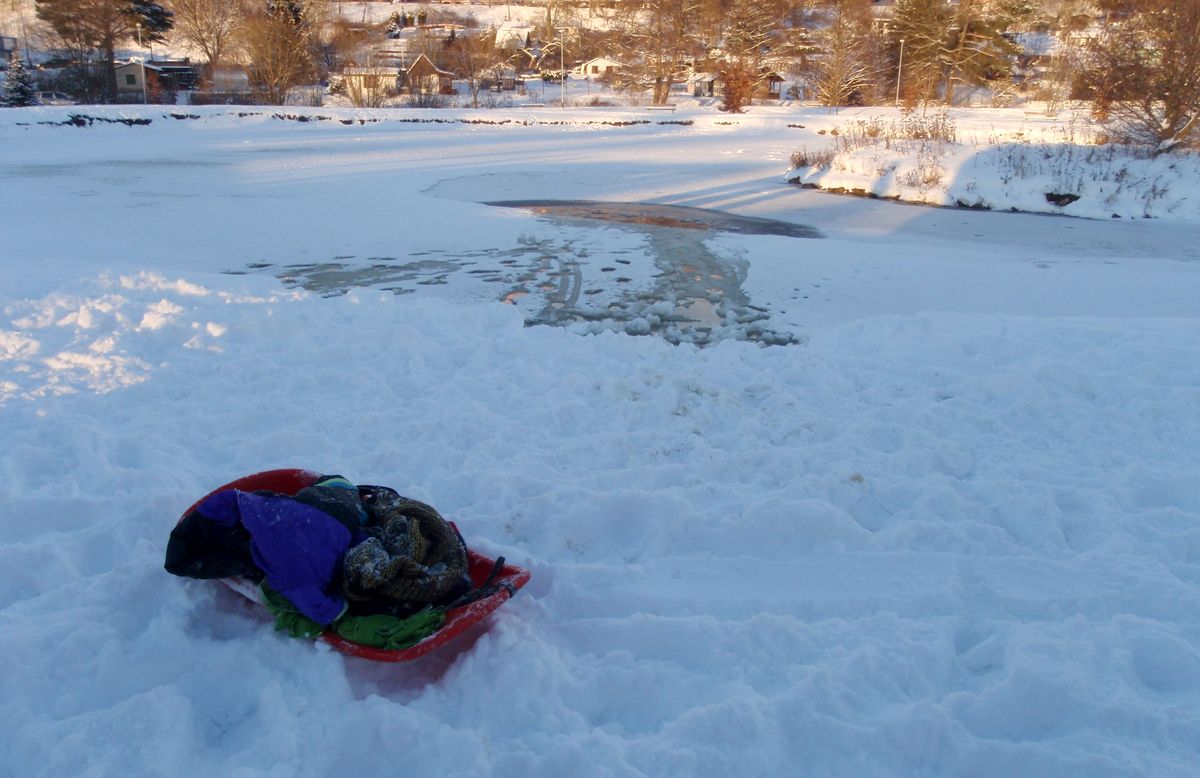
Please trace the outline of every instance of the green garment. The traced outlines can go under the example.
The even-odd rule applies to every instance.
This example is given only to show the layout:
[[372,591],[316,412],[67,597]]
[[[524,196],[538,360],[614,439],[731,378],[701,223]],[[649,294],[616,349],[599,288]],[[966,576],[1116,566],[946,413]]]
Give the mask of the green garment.
[[[389,650],[399,650],[411,647],[442,627],[445,621],[445,612],[440,609],[427,609],[402,619],[390,615],[350,616],[344,615],[330,625],[338,635],[345,639],[367,646]],[[261,585],[265,606],[275,617],[275,630],[286,632],[292,637],[313,639],[319,637],[326,630],[321,625],[299,613],[284,597],[269,587],[265,581]]]
[[285,631],[292,637],[316,638],[324,632],[324,627],[300,613],[286,598],[268,586],[265,580],[259,585],[264,597],[264,604],[275,617],[275,630],[280,631]]
[[338,635],[348,640],[368,646],[390,650],[399,650],[411,647],[439,629],[445,623],[445,612],[439,609],[422,610],[403,619],[388,615],[347,616],[336,622],[333,626]]

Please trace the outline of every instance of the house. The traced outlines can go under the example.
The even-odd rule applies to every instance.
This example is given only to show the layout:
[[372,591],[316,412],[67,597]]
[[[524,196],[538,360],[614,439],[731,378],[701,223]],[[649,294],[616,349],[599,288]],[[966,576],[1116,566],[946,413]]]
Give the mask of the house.
[[195,89],[198,85],[199,79],[198,73],[188,57],[181,60],[155,60],[152,64],[156,66],[160,75],[168,84],[168,88],[174,91]]
[[411,93],[426,95],[438,94],[445,95],[454,94],[453,79],[453,74],[437,67],[423,52],[411,63],[405,71],[403,79],[403,86]]
[[574,73],[577,77],[581,77],[598,80],[607,80],[612,78],[616,71],[623,67],[623,63],[604,57],[596,57],[585,62],[575,68]]
[[116,78],[118,100],[122,102],[156,102],[162,99],[164,83],[157,66],[138,58],[122,63],[116,63],[114,67]]
[[1013,60],[1013,79],[1018,85],[1037,81],[1050,70],[1055,60],[1061,53],[1063,46],[1058,37],[1048,31],[1032,31],[1026,32],[1007,33],[1003,36],[1016,47],[1017,53]]
[[417,29],[419,36],[447,41],[453,41],[459,36],[467,32],[467,28],[464,24],[442,22],[444,23],[424,24],[418,25]]
[[10,60],[14,55],[17,49],[17,39],[14,37],[0,36],[0,71],[7,68]]
[[248,93],[251,89],[248,75],[243,68],[231,66],[218,66],[212,70],[210,88],[215,93]]
[[499,49],[509,50],[525,48],[529,45],[531,35],[534,31],[533,27],[528,25],[505,22],[497,27],[495,33],[495,46]]
[[[784,80],[782,76],[771,70],[764,68],[760,70],[758,79],[752,95],[752,99],[777,100],[781,99],[781,91]],[[724,85],[720,73],[706,72],[694,74],[690,80],[692,95],[696,97],[715,97],[724,95]]]
[[372,55],[372,60],[378,62],[404,63],[411,56],[409,50],[408,41],[402,40],[395,43],[397,44],[384,48],[376,49]]
[[699,72],[693,74],[689,79],[690,91],[693,96],[698,97],[709,97],[721,94],[717,87],[717,82],[719,78],[719,74],[711,72]]
[[759,99],[770,100],[779,100],[781,97],[781,89],[784,82],[784,78],[773,70],[765,70],[760,76],[758,85],[753,94],[752,97]]
[[193,91],[188,93],[188,103],[194,105],[225,104],[251,104],[255,101],[247,73],[241,67],[227,66],[219,66],[212,69],[206,91]]
[[483,79],[481,83],[481,88],[494,92],[516,91],[524,88],[524,80],[519,78],[514,67],[502,67],[493,68],[488,77]]
[[353,66],[343,68],[341,72],[342,79],[349,94],[367,94],[376,93],[393,94],[399,91],[404,71],[398,67],[370,66]]
[[130,61],[116,64],[114,68],[116,75],[118,101],[126,102],[174,102],[173,96],[175,92],[195,88],[197,80],[195,71],[188,60],[147,62],[140,59],[131,59]]
[[890,34],[892,28],[894,15],[894,5],[893,0],[874,0],[871,9],[871,31],[876,35],[886,36]]

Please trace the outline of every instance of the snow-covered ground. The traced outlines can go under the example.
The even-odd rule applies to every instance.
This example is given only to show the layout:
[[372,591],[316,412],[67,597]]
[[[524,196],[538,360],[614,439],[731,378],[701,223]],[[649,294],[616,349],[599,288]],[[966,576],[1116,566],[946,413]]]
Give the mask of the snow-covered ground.
[[[630,110],[364,111],[317,109],[86,109],[91,126],[59,125],[78,108],[0,110],[0,774],[16,776],[205,775],[730,776],[1193,776],[1200,756],[1200,254],[1196,223],[1178,208],[1158,219],[1083,219],[922,207],[815,192],[784,183],[791,153],[850,117],[809,109],[757,109],[738,117],[690,107],[666,115]],[[532,569],[533,581],[482,628],[443,652],[406,665],[369,664],[273,632],[266,618],[217,585],[169,577],[161,568],[168,530],[193,499],[237,475],[299,465],[398,488],[454,518],[472,545]],[[807,224],[823,237],[801,238],[558,219],[484,202],[538,199],[641,200]],[[630,334],[653,316],[714,334],[707,347]],[[675,298],[667,274],[712,280],[709,307]],[[738,317],[747,310],[793,345],[762,346]],[[605,315],[636,298],[647,304],[634,326]],[[1025,117],[993,111],[979,125],[1014,132]]]

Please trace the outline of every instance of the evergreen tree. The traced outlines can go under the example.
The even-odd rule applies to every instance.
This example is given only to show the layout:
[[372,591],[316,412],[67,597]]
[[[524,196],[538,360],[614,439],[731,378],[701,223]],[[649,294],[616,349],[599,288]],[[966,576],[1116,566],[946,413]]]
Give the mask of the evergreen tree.
[[896,66],[893,72],[899,80],[900,91],[906,98],[935,99],[942,74],[943,54],[950,23],[950,7],[946,0],[897,0],[893,7],[892,34]]
[[1014,21],[1003,6],[994,6],[985,0],[961,0],[951,13],[947,39],[942,58],[944,69],[944,96],[947,104],[953,104],[955,85],[982,86],[991,80],[1011,77],[1011,64],[1020,49],[1003,35]]
[[822,51],[815,63],[815,84],[818,98],[823,105],[830,106],[862,105],[871,102],[874,79],[874,69],[871,62],[868,17],[862,14],[862,5],[850,2],[839,2],[834,5],[826,26],[817,35]]
[[479,108],[478,97],[485,75],[496,67],[502,60],[502,53],[496,48],[494,31],[473,36],[465,35],[457,40],[449,52],[449,64],[458,75],[465,80],[472,99],[472,107]]
[[36,86],[32,75],[25,67],[20,57],[14,55],[10,64],[3,94],[0,103],[10,107],[23,107],[37,105]]
[[399,38],[402,30],[405,26],[405,22],[399,13],[393,12],[386,23],[386,33],[387,37],[392,39]]
[[135,27],[140,28],[140,33],[144,40],[155,42],[163,42],[165,34],[171,30],[174,25],[174,13],[153,0],[129,0],[126,13],[134,19]]
[[905,94],[911,98],[935,99],[940,95],[948,104],[953,102],[957,85],[979,86],[1010,73],[1012,60],[1018,48],[1003,36],[1009,27],[1027,11],[1022,4],[984,0],[897,0],[894,9],[892,33],[897,75]]

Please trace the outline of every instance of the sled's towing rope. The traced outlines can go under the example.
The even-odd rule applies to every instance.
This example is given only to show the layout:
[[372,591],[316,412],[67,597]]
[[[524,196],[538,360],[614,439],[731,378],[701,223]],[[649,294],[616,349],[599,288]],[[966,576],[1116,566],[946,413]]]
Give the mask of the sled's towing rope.
[[486,589],[491,589],[493,592],[501,588],[505,589],[508,593],[508,597],[511,598],[515,596],[516,588],[510,581],[503,581],[498,584],[492,584],[493,580],[500,572],[505,562],[504,556],[499,556],[488,577],[481,588]]
[[499,574],[505,563],[505,558],[501,556],[496,559],[491,571],[481,586],[465,593],[444,608],[449,610],[466,605],[489,596],[501,589],[505,589],[508,593],[509,598],[515,596],[516,588],[511,582],[505,581],[494,583],[495,579]]

